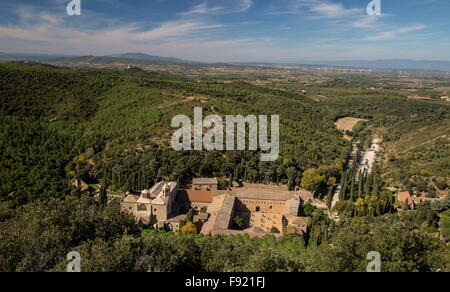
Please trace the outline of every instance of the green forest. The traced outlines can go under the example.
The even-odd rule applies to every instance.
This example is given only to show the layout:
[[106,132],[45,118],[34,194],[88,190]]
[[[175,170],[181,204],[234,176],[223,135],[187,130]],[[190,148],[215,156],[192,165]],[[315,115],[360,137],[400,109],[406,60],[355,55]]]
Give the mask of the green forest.
[[[326,91],[335,98],[316,100],[294,88],[288,89],[277,86],[257,86],[243,78],[224,83],[207,77],[202,81],[158,71],[98,69],[71,69],[39,64],[0,63],[0,271],[64,271],[66,266],[65,256],[69,251],[78,250],[86,260],[83,264],[83,271],[200,271],[208,272],[229,271],[364,271],[367,265],[366,256],[369,251],[377,250],[383,253],[383,270],[388,271],[450,271],[449,249],[443,241],[432,236],[440,227],[448,240],[448,200],[439,206],[427,205],[405,214],[395,214],[393,194],[385,189],[387,183],[395,183],[414,191],[447,189],[449,149],[448,139],[435,139],[431,145],[418,143],[418,148],[397,148],[410,143],[426,126],[433,130],[445,129],[450,119],[450,107],[445,104],[408,99],[395,90],[381,91],[365,91],[354,88],[355,84],[371,85],[371,80],[335,81],[312,86],[307,90],[316,94]],[[105,191],[120,193],[148,188],[160,180],[176,181],[180,186],[188,184],[195,177],[214,177],[258,183],[286,184],[291,189],[302,187],[318,193],[319,198],[328,201],[338,182],[343,182],[340,205],[336,206],[344,219],[337,223],[331,220],[320,210],[308,210],[311,234],[308,238],[277,238],[270,236],[255,240],[244,236],[217,236],[159,233],[136,225],[134,219],[121,212],[118,202],[109,203],[94,198],[94,185]],[[178,114],[193,115],[193,107],[203,107],[204,116],[217,112],[222,115],[280,115],[281,157],[274,163],[262,162],[258,151],[204,152],[174,151],[170,149],[171,119]],[[386,163],[381,164],[371,173],[363,173],[355,180],[355,170],[343,171],[352,145],[335,126],[336,119],[347,116],[369,119],[368,128],[382,135],[389,148]],[[70,184],[74,179],[82,180],[92,187],[84,194]],[[359,138],[363,135],[357,130],[352,135]]]

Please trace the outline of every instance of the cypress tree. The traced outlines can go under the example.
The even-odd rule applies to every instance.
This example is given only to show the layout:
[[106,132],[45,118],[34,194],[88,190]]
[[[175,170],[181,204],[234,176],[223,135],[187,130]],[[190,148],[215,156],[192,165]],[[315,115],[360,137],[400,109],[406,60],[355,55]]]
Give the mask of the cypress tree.
[[373,189],[372,194],[377,197],[379,196],[379,186],[377,176],[375,176],[374,179],[373,185]]
[[346,190],[347,178],[347,173],[345,172],[342,177],[341,189],[339,195],[340,200],[344,200],[345,198],[346,193],[344,192],[346,192],[345,188]]
[[355,179],[356,178],[352,177],[351,182],[350,195],[350,199],[353,203],[354,200],[355,188]]
[[333,188],[330,188],[330,189],[327,196],[327,206],[330,211],[331,211],[333,199]]
[[358,183],[358,196],[359,198],[363,197],[363,192],[364,178],[363,173],[360,173]]
[[365,192],[366,194],[370,194],[371,193],[372,185],[372,181],[373,177],[372,173],[367,175],[367,179],[365,185]]

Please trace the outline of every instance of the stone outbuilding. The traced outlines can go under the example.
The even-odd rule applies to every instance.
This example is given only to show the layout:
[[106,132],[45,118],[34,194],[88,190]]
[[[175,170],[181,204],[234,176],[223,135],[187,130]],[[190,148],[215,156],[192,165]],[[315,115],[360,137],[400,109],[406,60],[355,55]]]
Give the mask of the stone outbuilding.
[[192,189],[197,190],[211,191],[215,191],[218,190],[218,182],[217,178],[194,178],[192,184]]

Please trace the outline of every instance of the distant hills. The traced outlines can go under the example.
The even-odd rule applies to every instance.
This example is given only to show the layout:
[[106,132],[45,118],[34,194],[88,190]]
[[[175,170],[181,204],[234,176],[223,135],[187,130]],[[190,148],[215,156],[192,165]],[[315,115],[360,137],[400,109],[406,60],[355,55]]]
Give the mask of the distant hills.
[[155,56],[141,53],[128,53],[104,56],[86,56],[64,55],[26,54],[2,53],[0,51],[0,61],[20,61],[43,62],[52,62],[75,63],[84,62],[82,63],[103,64],[124,63],[146,65],[168,63],[179,63],[192,64],[193,62],[176,58]]
[[45,54],[32,54],[8,53],[4,53],[0,52],[0,60],[5,61],[33,61],[37,62],[50,61],[54,59],[63,58],[69,58],[74,56],[61,55],[53,54],[55,55]]
[[110,55],[109,57],[121,58],[126,59],[137,60],[158,61],[166,62],[181,63],[185,63],[190,61],[188,61],[176,58],[168,57],[155,56],[141,53],[126,53],[124,54]]
[[[4,53],[0,53],[0,61],[19,61],[42,62],[82,63],[101,64],[127,63],[140,65],[163,64],[203,64],[200,62],[194,62],[172,57],[165,57],[157,56],[141,53],[127,53],[102,56],[88,56],[35,54],[26,54]],[[353,60],[331,61],[305,61],[289,63],[292,65],[323,66],[370,69],[387,70],[422,71],[429,71],[450,72],[450,61],[437,61],[421,60],[399,59],[388,59],[384,60]],[[243,65],[263,65],[268,66],[281,64],[277,63],[259,63],[255,62],[253,63],[233,63]]]

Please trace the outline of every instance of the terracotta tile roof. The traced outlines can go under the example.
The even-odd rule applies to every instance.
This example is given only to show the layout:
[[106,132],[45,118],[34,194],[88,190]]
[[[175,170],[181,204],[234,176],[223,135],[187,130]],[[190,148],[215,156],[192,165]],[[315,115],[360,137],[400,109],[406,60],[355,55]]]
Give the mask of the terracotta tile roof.
[[[399,192],[397,197],[400,204],[404,204],[404,203],[408,204],[413,210],[416,206],[416,203],[414,199],[409,193],[410,192]],[[400,205],[400,207],[403,207],[403,205]]]
[[403,203],[407,201],[409,202],[411,199],[411,194],[410,196],[409,192],[399,192],[398,195],[398,200]]
[[214,194],[215,193],[211,191],[195,190],[182,190],[178,192],[181,198],[182,196],[184,200],[187,200],[191,202],[204,203],[212,203]]

